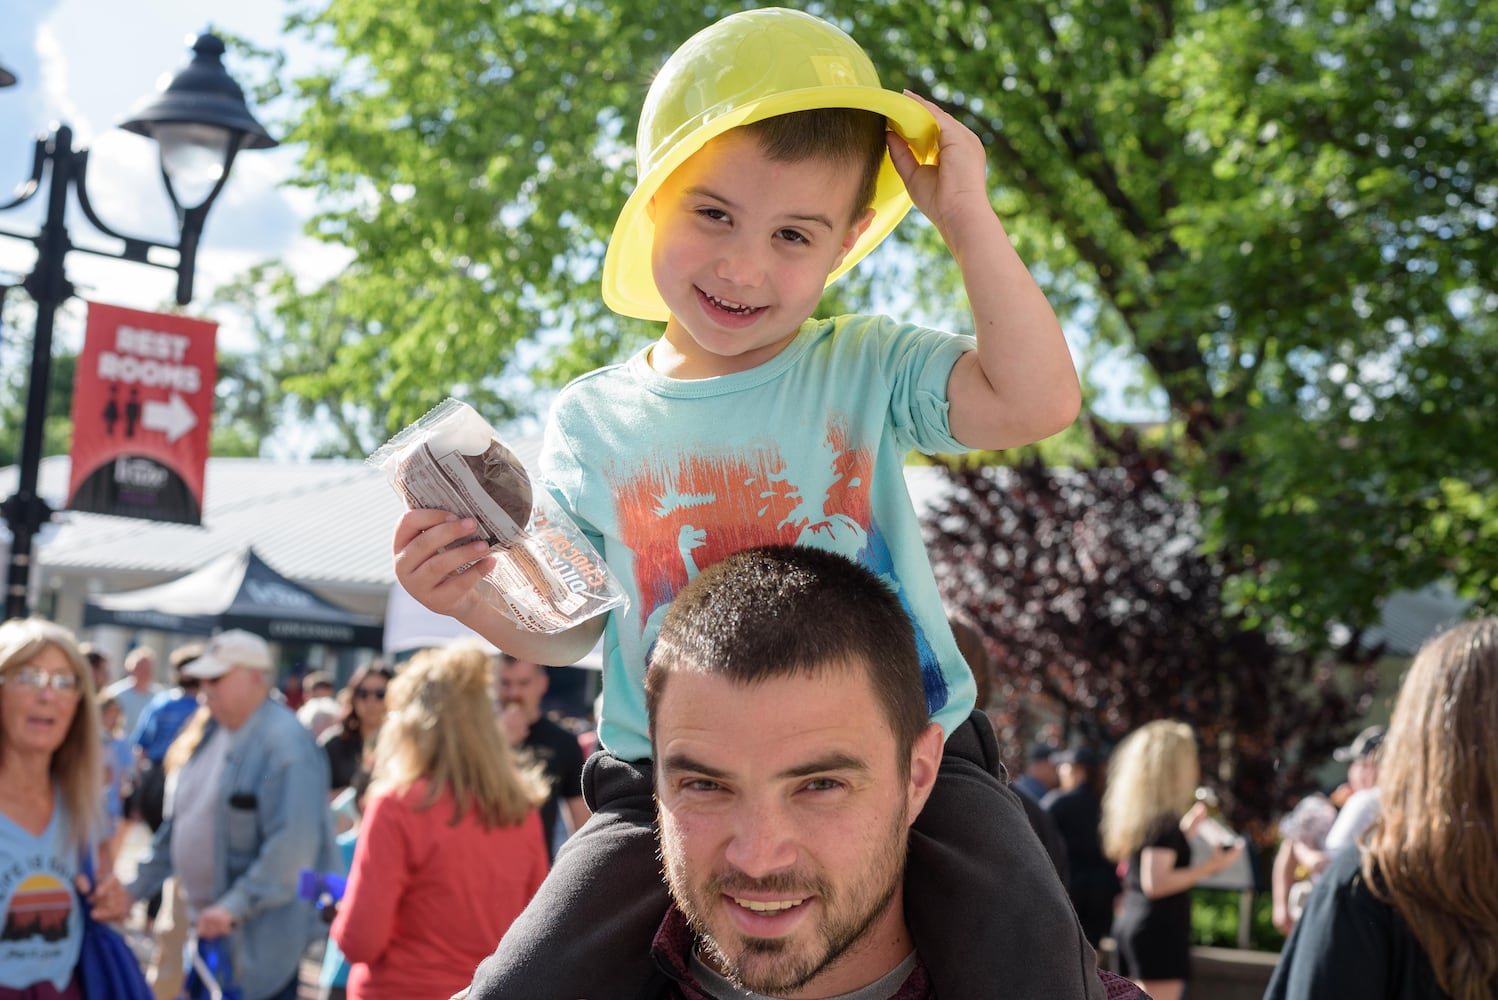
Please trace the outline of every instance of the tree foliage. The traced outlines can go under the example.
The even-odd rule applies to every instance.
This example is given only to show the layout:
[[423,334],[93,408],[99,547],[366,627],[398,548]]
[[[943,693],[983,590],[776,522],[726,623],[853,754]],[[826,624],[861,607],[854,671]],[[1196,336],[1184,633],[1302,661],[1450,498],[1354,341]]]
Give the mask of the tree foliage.
[[318,235],[355,251],[354,261],[334,282],[303,296],[286,284],[277,299],[295,326],[312,310],[334,322],[301,331],[332,359],[320,373],[303,375],[292,391],[322,401],[366,408],[386,436],[447,395],[457,393],[497,420],[527,402],[525,381],[500,377],[548,370],[553,380],[591,368],[642,336],[643,326],[622,322],[604,308],[596,289],[603,248],[630,177],[634,118],[659,55],[700,25],[701,12],[668,6],[644,18],[611,4],[425,2],[421,4],[334,0],[323,9],[298,16],[293,23],[348,55],[334,69],[296,82],[301,104],[289,137],[308,144],[300,183],[318,190],[324,209],[312,223]]
[[926,518],[927,541],[944,601],[983,634],[991,653],[993,700],[986,708],[994,718],[1006,759],[1017,762],[1040,727],[1058,720],[1072,739],[1109,747],[1146,721],[1179,718],[1195,725],[1201,741],[1204,775],[1221,786],[1228,818],[1245,828],[1272,815],[1312,784],[1307,770],[1324,760],[1366,712],[1375,680],[1371,653],[1339,664],[1284,647],[1259,628],[1248,627],[1224,610],[1221,568],[1202,554],[1198,510],[1167,471],[1169,454],[1142,445],[1131,430],[1115,437],[1092,423],[1102,463],[1090,467],[1055,469],[1031,453],[1010,467],[948,466],[949,488]]
[[[9,288],[0,303],[0,367],[0,466],[17,464],[20,456],[30,382],[35,326],[35,304],[19,289]],[[70,445],[72,429],[71,414],[77,359],[76,353],[58,350],[54,341],[48,380],[49,386],[43,430],[42,455],[67,454]]]
[[[869,51],[887,85],[927,91],[980,134],[989,148],[996,207],[1054,302],[1099,343],[1128,347],[1168,398],[1176,425],[1174,468],[1198,504],[1203,544],[1227,571],[1220,586],[1228,608],[1319,645],[1330,620],[1367,624],[1381,595],[1445,576],[1482,604],[1498,600],[1498,536],[1491,415],[1498,404],[1498,250],[1498,24],[1481,0],[1340,2],[1017,0],[1000,4],[954,0],[851,0],[805,6],[845,25]],[[608,1],[333,0],[296,16],[294,27],[345,57],[333,70],[298,81],[291,139],[307,144],[301,181],[320,196],[315,232],[355,255],[338,280],[309,292],[278,286],[289,351],[315,346],[333,359],[290,390],[338,410],[361,410],[377,437],[399,428],[447,393],[463,394],[487,412],[528,405],[528,388],[616,358],[650,331],[605,312],[595,287],[604,242],[632,181],[632,129],[651,74],[681,39],[741,4],[689,7]],[[875,303],[966,324],[961,298],[928,226],[904,225],[914,266],[881,250],[861,271],[911,279],[868,283]]]
[[1230,604],[1314,640],[1329,619],[1367,624],[1379,596],[1450,573],[1473,596],[1490,603],[1498,558],[1498,525],[1492,505],[1496,453],[1488,441],[1498,382],[1477,376],[1498,360],[1497,134],[1498,26],[1477,0],[1430,3],[932,4],[863,32],[880,66],[901,65],[981,133],[991,152],[1002,215],[1015,220],[1026,258],[1056,273],[1059,287],[1082,286],[1101,303],[1096,330],[1136,348],[1164,389],[1182,426],[1177,465],[1201,506],[1206,540],[1231,572],[1223,584]]

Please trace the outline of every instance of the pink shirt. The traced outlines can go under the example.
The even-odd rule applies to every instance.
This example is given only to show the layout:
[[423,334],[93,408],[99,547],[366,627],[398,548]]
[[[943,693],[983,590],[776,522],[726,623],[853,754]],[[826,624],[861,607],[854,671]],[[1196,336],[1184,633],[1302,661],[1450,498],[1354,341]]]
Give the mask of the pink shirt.
[[447,997],[469,985],[476,966],[494,950],[502,935],[537,890],[549,867],[537,812],[532,810],[519,826],[484,829],[471,809],[457,826],[449,825],[455,810],[450,790],[445,791],[428,810],[416,811],[429,786],[423,780],[400,795],[381,794],[370,798],[359,834],[347,890],[330,933],[351,963],[347,987],[349,1000],[380,1000],[420,996]]

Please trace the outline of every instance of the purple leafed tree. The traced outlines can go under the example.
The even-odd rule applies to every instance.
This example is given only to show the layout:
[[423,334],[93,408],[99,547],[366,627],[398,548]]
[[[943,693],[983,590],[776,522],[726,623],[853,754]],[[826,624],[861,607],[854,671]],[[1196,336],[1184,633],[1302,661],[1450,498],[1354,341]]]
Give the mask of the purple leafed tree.
[[1329,662],[1299,653],[1235,619],[1223,605],[1221,570],[1203,550],[1197,510],[1172,483],[1165,451],[1143,445],[1132,429],[1116,433],[1090,425],[1100,462],[1092,468],[1049,468],[1034,454],[1005,467],[944,466],[948,488],[924,518],[929,552],[944,601],[982,633],[991,656],[993,699],[987,707],[995,721],[1006,762],[1020,765],[1023,748],[1041,726],[1058,720],[1065,738],[1110,747],[1135,727],[1157,718],[1179,718],[1194,725],[1201,739],[1203,780],[1217,786],[1227,818],[1241,829],[1258,832],[1311,783],[1309,776],[1361,717],[1373,689],[1373,655],[1347,653]]

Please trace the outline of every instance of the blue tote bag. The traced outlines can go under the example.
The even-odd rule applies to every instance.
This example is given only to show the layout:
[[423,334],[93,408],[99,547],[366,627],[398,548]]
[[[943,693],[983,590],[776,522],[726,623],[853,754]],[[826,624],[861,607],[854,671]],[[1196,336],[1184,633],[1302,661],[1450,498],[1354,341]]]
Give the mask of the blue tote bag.
[[[154,1000],[154,996],[135,956],[122,936],[112,926],[94,920],[88,900],[80,894],[83,933],[77,973],[83,995],[90,1000]],[[85,852],[82,858],[82,871],[92,887],[95,881],[91,852]]]
[[232,935],[209,940],[200,939],[190,931],[184,951],[186,974],[179,1000],[243,1000],[243,993],[234,982],[234,962],[235,940]]

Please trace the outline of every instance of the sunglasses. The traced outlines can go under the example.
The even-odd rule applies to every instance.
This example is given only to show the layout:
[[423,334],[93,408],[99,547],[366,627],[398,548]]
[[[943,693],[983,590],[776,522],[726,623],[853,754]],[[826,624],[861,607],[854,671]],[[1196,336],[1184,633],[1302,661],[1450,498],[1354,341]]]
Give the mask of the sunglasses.
[[49,688],[55,693],[61,696],[67,695],[76,696],[80,693],[79,680],[74,674],[53,673],[39,667],[23,667],[0,677],[0,684],[12,684],[38,692]]
[[199,684],[204,687],[215,687],[231,675],[240,668],[236,666],[231,666],[229,670],[219,676],[199,678]]
[[387,689],[383,688],[377,689],[361,689],[355,689],[354,697],[359,700],[369,699],[370,698],[383,701],[386,695]]

